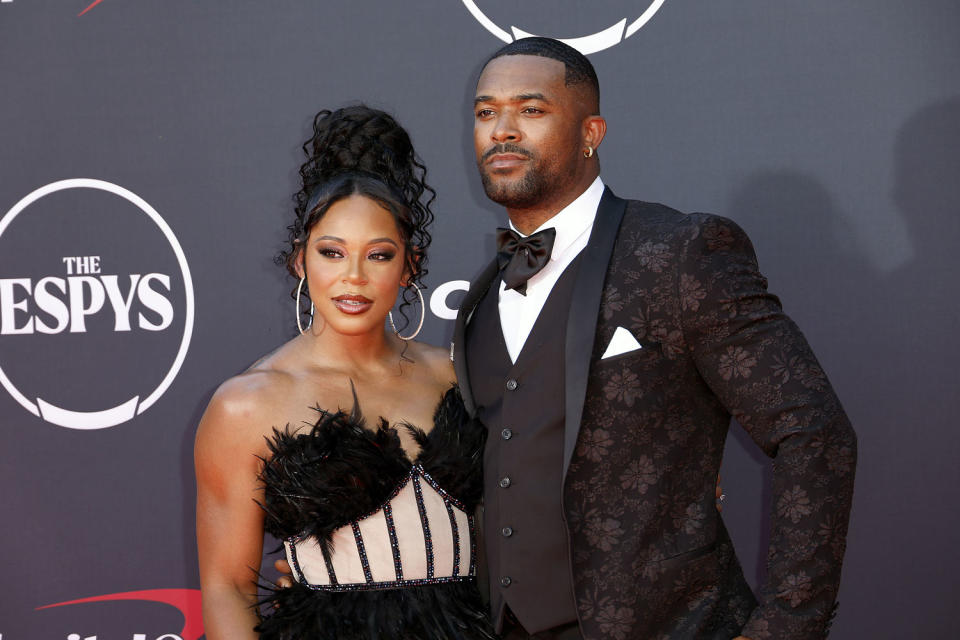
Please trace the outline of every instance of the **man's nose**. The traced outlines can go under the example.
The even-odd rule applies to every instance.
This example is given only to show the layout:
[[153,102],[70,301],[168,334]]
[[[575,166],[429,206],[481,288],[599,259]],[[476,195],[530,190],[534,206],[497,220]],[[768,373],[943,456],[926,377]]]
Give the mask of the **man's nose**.
[[515,142],[521,139],[522,134],[517,125],[516,117],[511,114],[502,114],[497,117],[491,136],[493,140],[499,143],[510,142]]

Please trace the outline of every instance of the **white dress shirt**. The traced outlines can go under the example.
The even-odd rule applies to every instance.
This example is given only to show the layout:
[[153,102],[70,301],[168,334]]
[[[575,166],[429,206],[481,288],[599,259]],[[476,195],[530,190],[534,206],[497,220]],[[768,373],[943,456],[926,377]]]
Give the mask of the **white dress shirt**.
[[[534,231],[535,233],[547,228],[554,228],[556,232],[550,260],[544,268],[528,280],[525,296],[513,290],[507,290],[505,283],[501,282],[499,293],[499,312],[502,331],[511,361],[515,363],[553,287],[564,271],[587,244],[605,186],[599,176],[594,181],[580,196]],[[510,227],[517,231],[511,222]]]

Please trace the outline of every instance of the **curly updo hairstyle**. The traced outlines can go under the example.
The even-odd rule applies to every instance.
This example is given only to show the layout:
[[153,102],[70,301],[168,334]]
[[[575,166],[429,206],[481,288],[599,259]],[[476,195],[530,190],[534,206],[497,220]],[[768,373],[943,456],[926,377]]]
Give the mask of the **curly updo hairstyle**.
[[[404,244],[410,283],[424,289],[422,279],[426,274],[426,251],[432,239],[427,229],[434,219],[430,208],[437,194],[426,182],[426,168],[415,152],[408,134],[393,117],[383,111],[360,104],[335,110],[321,110],[314,118],[312,136],[302,147],[308,159],[300,167],[301,188],[294,196],[295,220],[288,228],[288,247],[277,256],[277,263],[285,265],[289,273],[298,281],[297,265],[303,261],[303,250],[311,229],[335,202],[353,195],[362,195],[378,202],[393,215]],[[404,290],[400,311],[407,320],[404,310],[417,296],[409,287]],[[290,295],[296,296],[296,288]]]

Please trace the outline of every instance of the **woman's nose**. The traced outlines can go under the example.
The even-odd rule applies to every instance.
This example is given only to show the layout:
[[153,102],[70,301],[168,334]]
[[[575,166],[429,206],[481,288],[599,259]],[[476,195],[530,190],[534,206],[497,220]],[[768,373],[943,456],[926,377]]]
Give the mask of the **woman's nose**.
[[366,278],[364,268],[364,260],[360,257],[352,257],[347,260],[347,267],[346,272],[344,275],[344,282],[351,284],[366,284]]

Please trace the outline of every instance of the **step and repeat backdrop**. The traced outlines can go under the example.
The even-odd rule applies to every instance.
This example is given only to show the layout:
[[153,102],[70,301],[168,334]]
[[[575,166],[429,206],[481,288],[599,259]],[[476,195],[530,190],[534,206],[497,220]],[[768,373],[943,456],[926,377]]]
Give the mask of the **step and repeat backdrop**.
[[[1,0],[0,5],[0,272],[0,640],[197,640],[203,636],[196,557],[192,447],[197,422],[216,385],[296,334],[291,282],[273,261],[290,222],[301,148],[316,110],[362,101],[391,111],[409,129],[437,190],[424,339],[448,344],[460,296],[494,249],[493,231],[506,216],[483,196],[472,156],[472,96],[481,64],[499,45],[529,33],[564,38],[589,55],[599,74],[608,133],[600,151],[604,180],[620,195],[730,216],[752,235],[764,273],[810,340],[845,404],[860,437],[860,464],[835,639],[951,637],[956,627],[960,487],[957,378],[960,259],[960,6],[953,0],[766,1],[762,0],[533,0],[355,1]],[[735,427],[724,462],[725,517],[752,583],[763,581],[770,491],[770,464]]]

